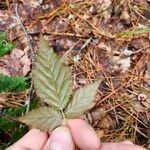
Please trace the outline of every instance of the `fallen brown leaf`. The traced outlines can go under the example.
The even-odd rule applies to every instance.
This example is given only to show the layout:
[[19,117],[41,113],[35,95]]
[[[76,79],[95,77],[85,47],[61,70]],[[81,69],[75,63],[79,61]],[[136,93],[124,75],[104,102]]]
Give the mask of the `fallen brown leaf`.
[[30,70],[31,61],[30,60],[27,55],[27,50],[25,51],[23,51],[19,49],[15,48],[16,49],[13,49],[11,54],[9,55],[4,56],[1,60],[1,61],[3,64],[3,68],[0,69],[2,69],[1,72],[3,72],[3,73],[8,75],[9,72],[9,75],[14,76],[23,76],[27,74]]

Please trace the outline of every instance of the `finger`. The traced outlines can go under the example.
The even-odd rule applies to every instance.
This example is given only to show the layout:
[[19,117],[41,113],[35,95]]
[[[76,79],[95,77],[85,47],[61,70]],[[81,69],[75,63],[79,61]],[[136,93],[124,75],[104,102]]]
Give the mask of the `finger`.
[[41,150],[44,146],[48,138],[48,134],[39,130],[35,129],[32,129],[17,142],[13,145],[6,149],[9,150],[21,150],[28,149],[37,150]]
[[100,141],[97,137],[95,132],[93,128],[91,127],[86,123],[83,120],[79,119],[72,119],[68,120],[68,125],[71,131],[73,139],[75,143],[80,149],[85,150],[98,150],[100,146]]
[[135,145],[130,141],[126,140],[126,141],[119,142],[123,144],[128,144]]
[[56,128],[51,134],[49,139],[48,140],[44,148],[44,150],[74,150],[74,145],[70,130],[69,129],[69,128],[65,126],[61,126],[61,127]]
[[116,143],[102,143],[100,149],[98,150],[147,150],[145,148],[135,145],[128,144]]

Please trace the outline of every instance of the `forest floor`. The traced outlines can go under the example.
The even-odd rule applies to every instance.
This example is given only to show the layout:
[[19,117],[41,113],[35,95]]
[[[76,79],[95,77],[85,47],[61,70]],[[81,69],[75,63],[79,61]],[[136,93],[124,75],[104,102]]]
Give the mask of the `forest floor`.
[[[0,3],[0,31],[7,32],[9,41],[15,44],[15,47],[10,54],[0,58],[0,73],[10,76],[28,76],[31,70],[33,55],[38,49],[39,35],[43,34],[45,38],[49,41],[50,46],[62,57],[63,55],[65,63],[70,67],[72,73],[73,87],[74,89],[92,82],[98,79],[101,79],[99,90],[95,98],[95,107],[82,117],[95,129],[98,136],[102,141],[106,141],[119,142],[125,140],[130,140],[135,143],[150,149],[150,1],[148,0],[72,0],[68,1],[54,0],[2,0]],[[26,103],[27,92],[23,92],[16,96],[12,93],[4,93],[0,96],[8,100],[4,103],[0,102],[0,106],[3,110],[6,106],[19,107]]]

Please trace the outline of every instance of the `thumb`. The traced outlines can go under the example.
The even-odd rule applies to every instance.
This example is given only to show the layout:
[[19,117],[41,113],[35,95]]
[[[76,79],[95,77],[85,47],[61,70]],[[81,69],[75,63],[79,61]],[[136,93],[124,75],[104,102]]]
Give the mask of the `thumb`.
[[44,148],[44,150],[74,150],[74,145],[71,134],[69,128],[65,126],[62,126],[57,128],[51,133],[50,137],[47,142]]

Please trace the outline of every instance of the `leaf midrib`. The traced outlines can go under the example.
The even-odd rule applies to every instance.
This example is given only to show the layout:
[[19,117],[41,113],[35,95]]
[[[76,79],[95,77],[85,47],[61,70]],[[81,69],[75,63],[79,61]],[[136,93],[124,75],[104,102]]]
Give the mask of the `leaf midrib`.
[[[57,98],[58,106],[57,106],[61,111],[62,109],[62,108],[59,102],[60,96],[59,94],[60,90],[61,89],[57,89],[57,84],[56,82],[58,77],[61,70],[61,68],[59,69],[59,73],[58,71],[56,78],[54,74],[53,74],[55,66],[57,63],[62,66],[59,61],[60,60],[56,61],[57,57],[56,54],[53,54],[55,56],[52,56],[52,53],[50,56],[49,54],[48,58],[42,57],[45,55],[42,55],[43,51],[39,51],[38,57],[37,58],[39,59],[37,59],[40,63],[41,64],[47,68],[49,73],[52,78],[51,78],[40,69],[40,66],[39,68],[37,64],[36,64],[37,66],[36,66],[43,74],[49,78],[50,78],[51,81],[54,88],[53,89],[54,92]],[[55,59],[55,61],[53,65],[49,62],[53,59],[50,58],[53,57],[55,57],[54,61]],[[48,64],[48,66],[46,65],[45,64],[43,61],[46,61],[46,64]]]

